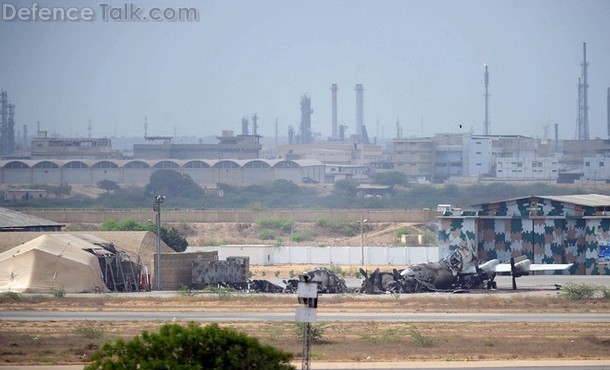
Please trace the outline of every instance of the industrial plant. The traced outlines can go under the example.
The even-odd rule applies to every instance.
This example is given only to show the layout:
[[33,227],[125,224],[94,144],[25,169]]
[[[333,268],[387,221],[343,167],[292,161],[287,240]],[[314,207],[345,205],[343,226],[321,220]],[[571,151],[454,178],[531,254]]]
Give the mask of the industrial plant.
[[[357,82],[353,86],[355,119],[351,125],[344,124],[339,113],[338,100],[341,91],[338,83],[330,83],[329,100],[304,92],[295,103],[295,113],[300,112],[298,127],[288,125],[286,134],[281,136],[276,118],[274,141],[259,135],[259,117],[257,113],[242,116],[239,134],[224,126],[214,142],[176,142],[175,136],[153,136],[148,134],[148,123],[145,117],[143,140],[134,141],[130,150],[113,149],[111,137],[92,137],[90,121],[88,138],[51,135],[37,123],[37,132],[32,138],[27,135],[27,125],[23,125],[23,143],[15,145],[15,106],[9,102],[7,91],[2,91],[0,98],[0,183],[11,186],[61,183],[91,185],[101,180],[110,180],[122,184],[143,185],[153,172],[161,168],[170,168],[190,176],[201,185],[213,186],[220,182],[238,185],[259,184],[277,179],[322,184],[348,179],[367,182],[374,173],[397,171],[403,173],[408,181],[423,183],[446,183],[465,184],[491,182],[597,183],[610,181],[610,140],[589,137],[589,82],[587,44],[583,42],[577,93],[578,108],[573,139],[559,139],[559,123],[554,124],[554,136],[549,125],[544,125],[544,137],[530,137],[517,134],[501,135],[492,133],[490,91],[490,66],[484,64],[482,91],[483,99],[483,123],[480,135],[472,128],[468,131],[437,133],[432,136],[405,136],[397,118],[395,135],[391,140],[370,135],[366,125],[364,85]],[[316,117],[318,122],[329,122],[331,135],[325,138],[314,125],[314,105],[330,104],[331,117]],[[610,138],[610,88],[608,88],[608,133]]]

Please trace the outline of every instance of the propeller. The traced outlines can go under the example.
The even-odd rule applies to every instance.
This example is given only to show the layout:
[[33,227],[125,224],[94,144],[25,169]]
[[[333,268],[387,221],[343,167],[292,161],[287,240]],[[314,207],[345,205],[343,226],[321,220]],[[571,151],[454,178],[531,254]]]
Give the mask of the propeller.
[[511,257],[510,262],[511,267],[512,285],[513,290],[515,290],[517,289],[516,280],[516,276],[515,261],[514,257]]

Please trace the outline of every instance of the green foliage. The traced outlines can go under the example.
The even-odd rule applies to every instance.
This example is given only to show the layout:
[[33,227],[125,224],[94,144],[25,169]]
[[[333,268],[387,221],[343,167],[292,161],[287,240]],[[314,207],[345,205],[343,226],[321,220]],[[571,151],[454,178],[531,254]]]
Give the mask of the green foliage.
[[197,291],[192,289],[188,286],[183,284],[180,284],[180,286],[178,290],[177,291],[178,294],[182,296],[193,296],[197,294]]
[[293,242],[301,242],[307,239],[304,233],[300,232],[295,232],[289,236],[289,240]]
[[101,324],[97,325],[90,321],[86,321],[79,323],[75,324],[74,328],[71,330],[75,333],[86,339],[93,340],[97,340],[95,341],[102,340],[107,335],[108,331],[105,326]]
[[[323,338],[325,332],[326,326],[319,324],[311,324],[310,331],[311,337],[313,342],[320,342]],[[299,338],[303,338],[305,323],[299,322],[294,322],[294,334]]]
[[263,345],[255,338],[231,329],[220,328],[218,324],[210,324],[202,328],[193,322],[185,326],[174,324],[163,325],[157,333],[144,332],[127,342],[121,339],[106,344],[92,355],[92,362],[84,368],[88,370],[107,369],[176,369],[180,370],[193,369],[229,370],[240,369],[286,370],[295,368],[288,363],[292,357],[290,353],[280,350],[268,345]]
[[56,298],[64,298],[66,293],[64,288],[63,287],[59,287],[57,288],[52,288],[50,291],[51,295]]
[[[137,223],[135,219],[130,217],[125,219],[119,220],[108,219],[103,221],[101,227],[101,231],[150,231],[156,234],[157,230],[156,225],[150,222]],[[171,248],[178,252],[183,252],[188,246],[188,241],[179,234],[178,230],[174,227],[167,228],[162,225],[160,229],[161,233],[160,238],[165,243]]]
[[169,230],[161,226],[161,239],[171,248],[178,252],[182,252],[186,250],[188,244],[187,240],[178,233],[177,229],[172,226]]
[[200,186],[195,183],[190,176],[186,175],[174,170],[166,169],[161,169],[152,173],[149,184],[146,185],[145,189],[145,193],[150,196],[154,196],[159,194],[164,195],[169,198],[186,198],[191,200],[201,198],[203,197],[203,191]]
[[430,231],[426,230],[423,234],[423,240],[424,244],[431,245],[433,245],[437,243],[437,235],[434,233]]
[[347,196],[354,196],[357,192],[357,187],[359,184],[358,182],[351,180],[337,180],[334,185],[333,194]]
[[401,238],[402,235],[409,235],[410,233],[410,232],[409,228],[405,227],[400,227],[400,228],[396,230],[395,235],[397,238]]
[[263,229],[258,235],[258,238],[262,240],[271,240],[275,239],[275,235],[274,234],[271,230],[267,229]]
[[359,225],[360,224],[345,220],[319,219],[321,220],[316,221],[316,226],[323,228],[327,232],[335,233],[339,235],[351,237],[359,233]]
[[103,221],[101,227],[102,231],[155,231],[155,225],[151,223],[139,223],[132,217],[127,218],[119,220],[109,219]]
[[285,218],[270,218],[266,219],[260,219],[255,222],[261,227],[280,230],[282,232],[289,232],[292,230],[294,223],[292,220]]
[[604,298],[608,300],[608,293],[606,288],[604,287],[588,284],[567,283],[561,287],[561,296],[567,299],[572,300],[584,300],[591,299],[595,298],[597,292],[599,291]]
[[407,184],[406,176],[403,172],[393,171],[394,172],[377,173],[372,176],[373,183],[392,186],[395,185],[403,185]]
[[7,292],[1,292],[0,295],[0,303],[12,302],[16,302],[21,300],[22,297],[19,293],[10,291],[5,291]]
[[382,330],[378,328],[373,329],[375,330],[371,330],[366,333],[360,335],[361,339],[362,339],[368,343],[377,345],[390,343],[399,340],[403,336],[400,329],[388,329]]
[[436,343],[435,339],[431,336],[427,336],[421,333],[416,326],[414,326],[409,329],[409,333],[410,337],[414,340],[414,344],[417,346],[422,347],[433,347]]
[[108,193],[112,191],[120,189],[120,187],[115,181],[109,180],[101,180],[97,182],[97,187],[104,190]]

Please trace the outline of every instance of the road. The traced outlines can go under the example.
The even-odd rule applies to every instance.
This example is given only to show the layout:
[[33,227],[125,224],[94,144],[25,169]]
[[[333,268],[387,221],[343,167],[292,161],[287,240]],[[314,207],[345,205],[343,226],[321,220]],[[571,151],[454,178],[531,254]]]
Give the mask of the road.
[[[610,370],[610,361],[597,360],[577,361],[570,360],[560,361],[553,360],[551,361],[488,361],[466,362],[424,362],[420,361],[408,362],[394,362],[390,363],[378,362],[338,363],[328,363],[312,362],[311,366],[311,370],[399,370],[403,369],[414,370],[418,369],[425,370],[458,369],[497,370],[532,370],[530,369],[542,370]],[[82,370],[84,365],[35,366],[33,365],[19,366],[4,366],[0,365],[0,370]],[[294,366],[298,369],[302,364],[299,362],[293,362]]]
[[[294,321],[296,312],[275,312],[271,313],[261,312],[127,312],[115,311],[111,312],[89,311],[1,311],[0,316],[0,321],[51,321],[93,320],[106,321],[169,321],[175,319],[183,321],[217,322],[230,321]],[[422,322],[549,322],[562,323],[587,322],[610,323],[610,313],[449,313],[385,313],[361,312],[322,313],[318,312],[317,321],[341,321],[346,322],[355,321]]]

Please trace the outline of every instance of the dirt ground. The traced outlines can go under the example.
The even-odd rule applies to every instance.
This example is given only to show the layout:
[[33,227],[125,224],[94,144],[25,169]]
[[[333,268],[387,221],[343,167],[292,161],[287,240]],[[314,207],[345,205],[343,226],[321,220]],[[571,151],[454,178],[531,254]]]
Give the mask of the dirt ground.
[[[314,326],[315,341],[312,350],[313,359],[319,361],[405,361],[409,360],[468,361],[507,359],[610,359],[610,325],[597,323],[561,324],[535,323],[449,323],[445,322],[425,323],[379,322],[373,320],[364,322],[323,322]],[[139,322],[121,321],[120,325],[106,321],[3,321],[0,327],[0,364],[61,364],[86,362],[90,355],[106,341],[138,335],[142,330],[155,331],[165,322]],[[507,312],[610,312],[610,302],[606,300],[572,301],[548,293],[534,295],[522,293],[472,296],[415,294],[398,296],[325,295],[320,298],[319,312]],[[238,312],[242,311],[289,312],[295,309],[295,300],[293,295],[262,295],[221,292],[219,293],[177,294],[165,298],[123,296],[116,294],[61,298],[34,296],[0,300],[0,310],[14,310],[175,311],[215,311]],[[220,325],[245,332],[258,338],[263,342],[291,352],[297,361],[301,355],[300,327],[293,322],[225,322]]]

